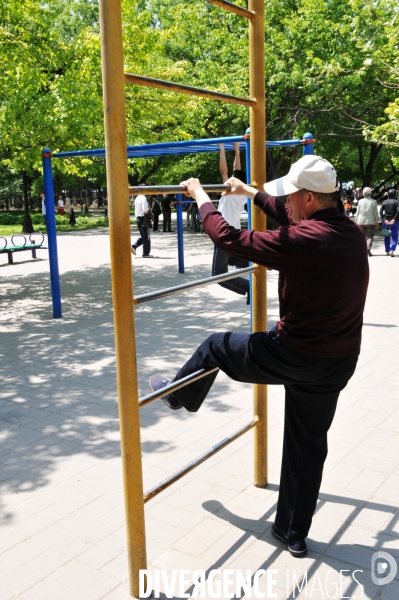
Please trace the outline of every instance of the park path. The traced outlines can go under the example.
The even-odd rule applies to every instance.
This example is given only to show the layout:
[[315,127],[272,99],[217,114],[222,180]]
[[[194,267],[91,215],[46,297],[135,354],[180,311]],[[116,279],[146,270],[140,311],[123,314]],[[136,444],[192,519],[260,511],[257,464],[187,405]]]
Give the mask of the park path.
[[[59,235],[58,244],[64,319],[52,320],[46,250],[34,262],[24,253],[15,256],[15,265],[6,265],[6,257],[0,258],[0,379],[0,600],[70,600],[129,599],[115,375],[108,231],[100,230]],[[146,505],[149,568],[154,569],[268,569],[276,569],[274,592],[282,599],[291,591],[293,569],[297,577],[308,571],[308,596],[316,600],[325,597],[327,571],[332,582],[337,571],[345,570],[341,596],[391,600],[399,598],[399,576],[383,587],[371,581],[371,556],[380,549],[399,559],[399,309],[399,259],[386,258],[378,239],[371,262],[371,280],[365,315],[362,352],[356,373],[341,397],[329,439],[329,450],[318,508],[310,534],[308,557],[296,562],[270,534],[277,499],[283,428],[283,389],[269,387],[269,481],[266,490],[252,486],[252,433],[247,434]],[[210,332],[228,330],[248,331],[248,313],[245,300],[215,285],[138,307],[136,317],[140,395],[148,393],[148,376],[157,369],[170,375]],[[144,488],[148,489],[251,419],[252,387],[231,381],[221,373],[200,414],[172,413],[159,401],[144,408],[141,412]],[[152,234],[153,260],[134,259],[135,294],[210,275],[212,244],[206,235],[185,232],[186,275],[178,275],[176,234]],[[278,319],[277,274],[268,272],[269,324]],[[260,578],[260,590],[266,591],[265,577]],[[350,575],[358,569],[357,577],[364,591]],[[306,598],[304,590],[295,597]]]

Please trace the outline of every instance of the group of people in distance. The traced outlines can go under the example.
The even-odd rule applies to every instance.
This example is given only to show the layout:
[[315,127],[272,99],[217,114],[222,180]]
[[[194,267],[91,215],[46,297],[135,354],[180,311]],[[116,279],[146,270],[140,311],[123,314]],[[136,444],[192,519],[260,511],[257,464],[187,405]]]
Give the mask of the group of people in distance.
[[[69,225],[73,227],[76,223],[76,219],[74,211],[71,203],[71,199],[67,196],[66,201],[66,211],[69,216]],[[40,193],[41,201],[41,208],[44,224],[47,230],[47,204],[44,190]],[[65,207],[63,197],[60,195],[57,202],[57,206],[58,214],[62,217],[65,213]]]
[[349,197],[346,197],[343,205],[345,214],[353,217],[355,221],[362,229],[365,235],[367,246],[368,255],[372,256],[371,250],[373,243],[375,230],[379,228],[379,220],[381,220],[381,225],[386,255],[394,258],[398,240],[399,202],[399,190],[392,188],[387,191],[383,197],[383,202],[378,210],[377,200],[373,198],[373,191],[371,187],[364,187],[362,192],[360,188],[356,188],[356,196],[352,203]]

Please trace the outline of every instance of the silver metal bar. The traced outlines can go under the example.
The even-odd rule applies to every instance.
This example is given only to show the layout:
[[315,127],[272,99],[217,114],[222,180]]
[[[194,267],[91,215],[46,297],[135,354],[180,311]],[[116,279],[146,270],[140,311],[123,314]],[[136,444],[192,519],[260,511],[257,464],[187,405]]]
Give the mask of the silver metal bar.
[[[187,190],[186,186],[178,185],[171,185],[157,186],[129,186],[129,190],[133,195],[138,194],[170,194],[185,193]],[[219,193],[230,190],[230,186],[222,184],[206,184],[202,186],[204,190],[208,193],[213,192]]]
[[216,366],[215,368],[208,370],[202,369],[191,374],[177,381],[173,382],[166,386],[160,391],[151,393],[139,400],[139,408],[140,408],[166,395],[167,393],[175,391],[191,383],[219,370]]
[[258,266],[255,264],[249,267],[241,269],[238,269],[233,273],[224,274],[190,282],[169,288],[167,288],[134,297],[134,305],[136,305],[155,300],[168,296],[177,294],[185,291],[191,289],[225,281],[257,271]]
[[258,422],[258,418],[256,416],[253,421],[252,421],[229,436],[189,463],[184,467],[144,494],[144,503],[148,502],[151,499],[180,479],[185,475],[204,462],[209,458],[243,435],[244,434],[256,426]]

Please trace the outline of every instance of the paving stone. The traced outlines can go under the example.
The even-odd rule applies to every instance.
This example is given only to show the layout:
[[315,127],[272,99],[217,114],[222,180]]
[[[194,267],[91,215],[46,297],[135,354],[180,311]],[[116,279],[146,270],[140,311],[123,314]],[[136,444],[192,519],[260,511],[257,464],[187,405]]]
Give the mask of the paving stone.
[[7,574],[14,571],[41,554],[46,550],[46,546],[30,539],[23,541],[2,553],[1,564],[2,573]]
[[53,580],[46,578],[23,593],[23,598],[27,600],[88,600],[89,597],[80,593],[76,590],[70,588]]
[[353,492],[367,493],[371,496],[375,490],[377,490],[380,486],[387,478],[387,474],[383,472],[383,473],[369,469],[365,469],[350,482],[345,488]]
[[48,576],[62,565],[68,562],[69,558],[64,554],[51,550],[47,550],[29,562],[23,565],[4,577],[0,577],[0,585],[11,591],[15,594],[20,594],[35,584],[42,579]]
[[126,550],[127,542],[125,528],[121,528],[102,539],[100,542],[90,544],[90,547],[85,549],[82,553],[79,554],[79,561],[88,565],[96,569],[99,569],[103,567]]
[[28,536],[32,536],[45,528],[63,519],[67,515],[71,513],[71,509],[63,505],[54,504],[20,522],[14,526],[15,530]]
[[98,600],[103,597],[113,589],[117,587],[120,583],[118,579],[94,569],[75,560],[69,562],[50,575],[50,579],[64,586],[69,587],[86,596],[94,600]]
[[65,529],[75,532],[95,541],[99,541],[114,531],[115,527],[101,520],[90,517],[86,514],[81,512],[76,512],[59,521],[59,526]]
[[2,553],[23,541],[26,539],[23,535],[17,532],[10,528],[2,527],[0,529],[0,552]]
[[344,490],[362,471],[360,468],[354,467],[350,465],[340,464],[332,470],[327,476],[323,478],[324,485],[328,485]]
[[43,530],[36,534],[34,540],[46,546],[63,553],[69,557],[73,558],[79,555],[93,545],[93,540],[84,536],[65,529],[56,524]]

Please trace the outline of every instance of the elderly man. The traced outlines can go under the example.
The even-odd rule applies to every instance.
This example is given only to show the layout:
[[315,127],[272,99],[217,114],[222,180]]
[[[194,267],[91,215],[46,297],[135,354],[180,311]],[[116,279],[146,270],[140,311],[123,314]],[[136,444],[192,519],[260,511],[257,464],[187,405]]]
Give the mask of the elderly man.
[[[337,209],[336,171],[328,161],[318,156],[306,155],[293,165],[288,175],[265,185],[266,195],[234,178],[227,180],[233,194],[244,195],[254,200],[255,205],[281,225],[276,231],[254,231],[238,230],[228,224],[214,207],[196,178],[184,182],[191,196],[196,199],[207,232],[216,246],[227,253],[279,271],[280,320],[272,331],[250,334],[226,332],[213,334],[202,344],[176,375],[175,380],[201,369],[219,368],[235,381],[285,386],[285,423],[282,467],[276,518],[272,530],[273,535],[285,543],[293,556],[300,557],[307,553],[306,540],[317,501],[327,449],[327,433],[333,419],[340,392],[354,373],[360,349],[362,323],[369,273],[365,239],[359,227]],[[171,409],[185,408],[193,412],[199,410],[217,375],[214,373],[162,398]],[[153,374],[149,387],[158,391],[168,383],[168,377]],[[289,196],[286,204],[279,196]]]
[[368,255],[372,256],[371,250],[373,242],[375,229],[379,226],[378,222],[379,218],[377,204],[376,200],[371,197],[372,191],[371,187],[365,187],[363,191],[363,198],[359,199],[355,220],[362,229],[366,239]]

